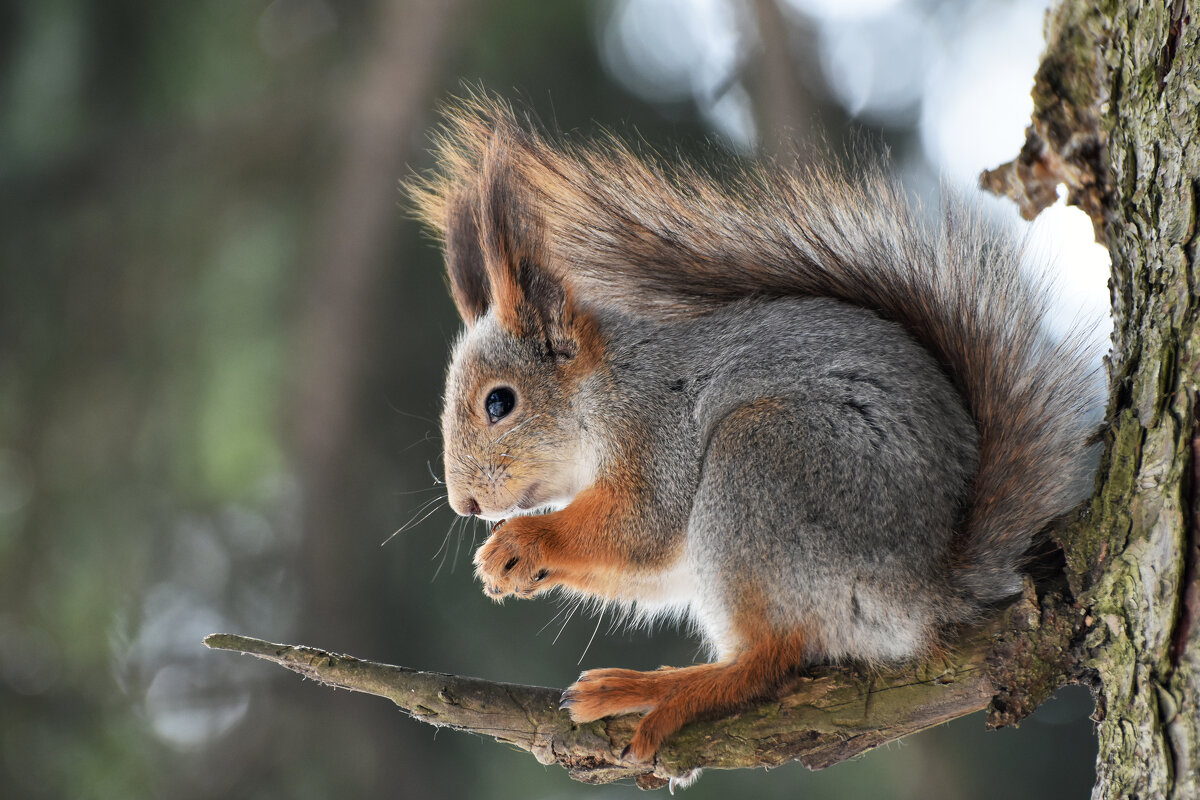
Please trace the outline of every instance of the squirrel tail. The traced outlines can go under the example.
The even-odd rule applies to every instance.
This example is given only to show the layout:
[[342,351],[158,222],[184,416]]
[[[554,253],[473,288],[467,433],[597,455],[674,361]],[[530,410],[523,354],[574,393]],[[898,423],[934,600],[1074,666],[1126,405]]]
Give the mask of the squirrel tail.
[[1084,330],[1056,339],[1045,330],[1050,290],[1022,272],[1020,247],[952,206],[933,227],[876,164],[851,178],[837,168],[807,167],[790,170],[751,164],[717,177],[678,159],[644,158],[610,135],[593,142],[551,142],[500,101],[478,95],[451,107],[435,151],[439,169],[410,185],[420,216],[436,230],[446,231],[451,199],[465,191],[484,191],[478,179],[482,165],[500,159],[524,204],[539,217],[550,267],[586,302],[657,318],[694,315],[746,296],[826,295],[868,308],[900,324],[941,361],[966,401],[980,435],[980,466],[951,565],[956,584],[979,603],[993,602],[1020,590],[1019,569],[1035,535],[1049,522],[1074,508],[1090,490],[1104,392],[1094,336]]

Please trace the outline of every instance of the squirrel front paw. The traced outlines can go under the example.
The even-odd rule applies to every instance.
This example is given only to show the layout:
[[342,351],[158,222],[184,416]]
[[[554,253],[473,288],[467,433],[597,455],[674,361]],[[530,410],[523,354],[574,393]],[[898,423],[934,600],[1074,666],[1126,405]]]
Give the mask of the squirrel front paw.
[[495,600],[511,595],[528,598],[555,585],[550,570],[543,565],[543,554],[539,535],[528,530],[523,518],[513,520],[501,522],[494,526],[491,534],[475,553],[474,560],[476,576],[484,583],[484,592]]

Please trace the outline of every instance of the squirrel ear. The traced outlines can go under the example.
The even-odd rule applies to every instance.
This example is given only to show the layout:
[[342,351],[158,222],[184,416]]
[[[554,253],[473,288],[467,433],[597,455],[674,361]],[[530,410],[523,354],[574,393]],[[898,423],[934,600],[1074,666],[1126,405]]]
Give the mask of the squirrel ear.
[[479,205],[468,193],[461,192],[449,199],[445,237],[445,260],[452,298],[461,318],[468,327],[473,327],[475,321],[486,313],[489,303],[488,277],[480,241],[478,217]]
[[548,356],[557,359],[569,359],[578,354],[581,323],[585,316],[576,306],[567,287],[547,270],[534,261],[526,260],[518,264],[517,282],[521,290],[522,300],[517,313],[523,333],[527,335],[537,335],[544,340]]
[[536,211],[527,200],[529,191],[520,185],[520,178],[508,164],[504,148],[497,142],[493,146],[485,165],[482,187],[479,239],[490,292],[491,307],[501,325],[518,336],[543,335],[549,340],[564,337],[569,299],[564,283],[547,268],[541,221]]

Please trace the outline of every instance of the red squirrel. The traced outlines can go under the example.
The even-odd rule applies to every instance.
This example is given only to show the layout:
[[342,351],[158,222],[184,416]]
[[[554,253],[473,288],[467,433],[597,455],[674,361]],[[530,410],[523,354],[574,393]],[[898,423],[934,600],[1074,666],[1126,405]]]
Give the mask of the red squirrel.
[[683,724],[772,695],[789,676],[815,662],[893,663],[919,658],[1020,588],[1024,555],[1044,525],[1075,507],[1089,492],[1103,387],[1086,334],[1056,340],[1045,333],[1047,290],[1020,270],[1018,246],[952,208],[939,226],[928,224],[878,168],[855,178],[831,167],[788,170],[766,163],[743,163],[717,179],[696,166],[643,157],[611,136],[595,141],[553,141],[496,99],[476,98],[451,107],[436,149],[438,167],[412,185],[420,215],[443,241],[452,298],[466,328],[452,350],[442,421],[448,496],[454,511],[495,523],[473,560],[487,595],[531,597],[556,588],[650,614],[675,614],[693,621],[712,653],[712,663],[648,671],[589,669],[564,693],[562,704],[579,723],[633,711],[644,714],[625,756],[645,761]]

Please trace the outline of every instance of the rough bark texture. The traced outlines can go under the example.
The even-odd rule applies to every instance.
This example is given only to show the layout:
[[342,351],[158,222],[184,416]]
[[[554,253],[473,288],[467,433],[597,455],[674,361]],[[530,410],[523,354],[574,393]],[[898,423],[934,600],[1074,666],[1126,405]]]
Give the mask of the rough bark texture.
[[1099,732],[1098,778],[1093,797],[1194,798],[1200,796],[1200,647],[1197,514],[1196,382],[1198,363],[1196,284],[1196,199],[1200,176],[1200,33],[1185,2],[1097,3],[1069,0],[1053,12],[1047,25],[1048,49],[1036,81],[1034,119],[1021,158],[982,177],[986,186],[1009,194],[1034,214],[1047,185],[1067,181],[1071,199],[1088,211],[1113,258],[1112,294],[1115,321],[1108,453],[1088,524],[1076,526],[1062,537],[1071,588],[1084,611],[1088,631],[1080,656],[1095,678]]
[[1196,196],[1200,167],[1200,30],[1190,22],[1184,2],[1111,5],[1101,27],[1089,26],[1111,43],[1104,54],[1108,96],[1103,118],[1113,192],[1106,205],[1105,233],[1113,259],[1114,335],[1112,445],[1104,489],[1095,504],[1096,529],[1068,544],[1072,576],[1096,622],[1087,642],[1099,677],[1100,743],[1095,797],[1200,797],[1200,626],[1195,626],[1196,538],[1193,443],[1196,434],[1197,318],[1195,260]]

